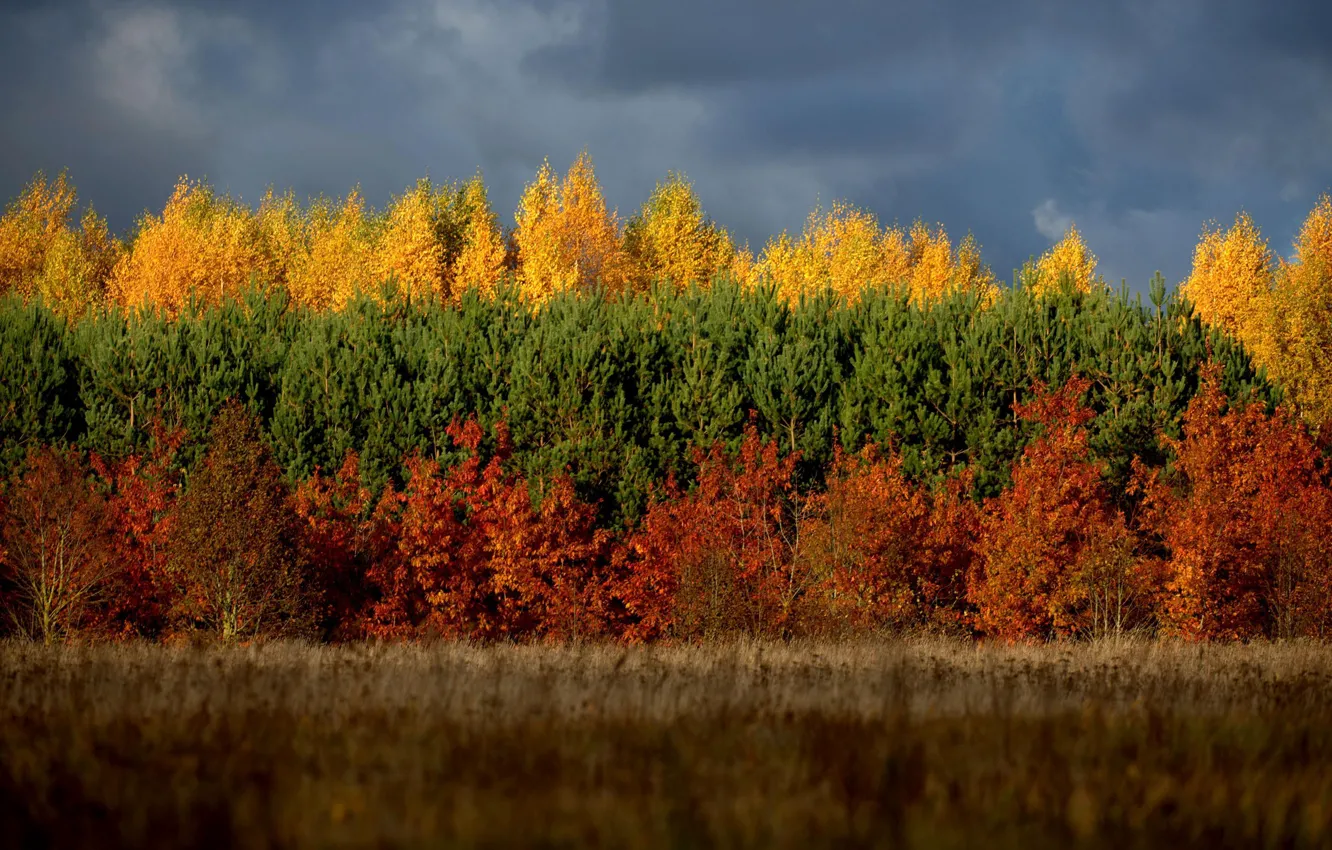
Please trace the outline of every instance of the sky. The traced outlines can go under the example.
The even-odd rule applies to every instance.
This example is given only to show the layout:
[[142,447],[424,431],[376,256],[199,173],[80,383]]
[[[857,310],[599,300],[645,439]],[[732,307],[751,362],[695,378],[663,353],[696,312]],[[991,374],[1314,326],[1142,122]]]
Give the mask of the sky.
[[586,147],[610,205],[627,218],[672,169],[691,178],[707,214],[756,249],[781,230],[799,231],[811,209],[841,199],[872,211],[885,223],[941,222],[955,239],[972,232],[999,278],[1056,242],[1071,221],[1082,231],[1108,280],[1142,290],[1157,269],[1173,284],[1187,276],[1199,233],[1210,220],[1228,226],[1240,210],[1249,211],[1278,254],[1286,254],[1303,218],[1332,183],[1332,4],[1286,0],[1136,0],[1074,4],[1063,0],[940,0],[907,3],[855,0],[392,0],[375,4],[334,0],[38,3],[6,0],[0,20],[0,195],[13,199],[39,168],[52,175],[66,167],[80,194],[125,233],[145,210],[160,211],[180,175],[203,179],[252,205],[267,186],[339,197],[356,185],[379,208],[422,176],[451,181],[482,171],[494,205],[508,227],[522,189],[546,158],[561,173]]

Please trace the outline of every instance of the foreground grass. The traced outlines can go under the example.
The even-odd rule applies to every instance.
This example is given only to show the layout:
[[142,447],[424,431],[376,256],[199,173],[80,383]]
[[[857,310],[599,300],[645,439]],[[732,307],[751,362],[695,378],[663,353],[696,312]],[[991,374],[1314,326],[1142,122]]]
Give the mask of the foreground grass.
[[211,650],[133,646],[46,649],[22,644],[0,644],[0,833],[11,846],[634,846],[638,847],[985,846],[1325,846],[1332,841],[1332,648],[1309,646],[1208,647],[1150,644],[995,649],[939,641],[832,645],[743,644],[692,648],[397,646],[326,648],[283,645]]

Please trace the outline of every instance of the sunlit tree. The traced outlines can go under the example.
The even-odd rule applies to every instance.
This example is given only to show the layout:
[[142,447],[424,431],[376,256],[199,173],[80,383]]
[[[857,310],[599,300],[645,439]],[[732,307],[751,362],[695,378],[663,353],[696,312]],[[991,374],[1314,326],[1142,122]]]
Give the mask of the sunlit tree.
[[1061,240],[1044,253],[1035,264],[1028,277],[1028,284],[1038,295],[1057,290],[1067,281],[1076,292],[1090,292],[1094,286],[1103,286],[1104,282],[1096,272],[1097,258],[1090,251],[1075,225],[1070,225]]
[[288,273],[288,286],[296,301],[318,309],[336,309],[342,307],[358,290],[373,291],[376,281],[374,277],[374,256],[376,223],[368,213],[360,191],[354,188],[343,201],[336,205],[328,199],[321,198],[312,203],[305,216],[305,249]]
[[625,229],[625,246],[633,267],[633,284],[643,290],[655,280],[666,280],[680,289],[697,282],[707,286],[718,272],[728,267],[734,254],[734,248],[727,233],[705,217],[692,185],[683,175],[670,173],[664,182],[658,184],[638,215],[630,219]]
[[618,291],[624,287],[628,270],[615,214],[608,211],[594,172],[590,157],[585,150],[577,158],[563,181],[557,179],[548,162],[543,163],[534,182],[525,189],[517,210],[515,239],[518,249],[520,289],[533,302],[540,303],[555,293],[571,289],[587,289],[599,283],[609,291]]
[[1235,335],[1262,363],[1270,362],[1272,351],[1272,291],[1274,284],[1274,265],[1272,255],[1258,228],[1247,213],[1241,213],[1228,231],[1223,232],[1216,226],[1206,228],[1195,250],[1192,271],[1180,290],[1194,305],[1201,320]]
[[465,219],[460,250],[452,267],[451,292],[455,298],[470,289],[484,294],[493,293],[504,271],[505,247],[498,218],[490,204],[483,180],[478,174],[462,186],[459,206]]
[[142,218],[132,244],[113,269],[109,289],[120,303],[133,306],[148,302],[176,314],[193,296],[206,303],[217,303],[244,290],[253,282],[265,284],[273,282],[270,258],[264,253],[258,225],[249,210],[227,197],[219,197],[208,184],[180,178],[160,217],[148,213]]
[[1332,421],[1332,198],[1324,194],[1306,219],[1294,245],[1293,258],[1279,260],[1272,302],[1273,314],[1270,322],[1275,338],[1269,369],[1286,388],[1301,415],[1314,426],[1322,426]]
[[83,212],[78,229],[70,228],[70,222],[78,199],[65,171],[49,183],[40,171],[0,219],[0,293],[13,291],[26,298],[37,296],[63,316],[75,318],[102,301],[107,280],[121,248],[119,242],[112,237],[103,218],[90,207]]

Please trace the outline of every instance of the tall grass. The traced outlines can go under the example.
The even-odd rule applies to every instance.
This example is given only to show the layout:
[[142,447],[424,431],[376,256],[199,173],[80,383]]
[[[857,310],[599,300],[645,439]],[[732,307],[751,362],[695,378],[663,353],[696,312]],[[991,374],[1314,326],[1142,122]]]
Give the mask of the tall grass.
[[690,647],[378,645],[335,647],[272,644],[240,649],[170,648],[142,645],[47,648],[17,643],[0,645],[0,835],[15,846],[171,847],[480,846],[787,847],[835,846],[1324,846],[1332,840],[1332,648],[1312,644],[1215,646],[1128,642],[1003,648],[931,640],[834,644],[735,643]]

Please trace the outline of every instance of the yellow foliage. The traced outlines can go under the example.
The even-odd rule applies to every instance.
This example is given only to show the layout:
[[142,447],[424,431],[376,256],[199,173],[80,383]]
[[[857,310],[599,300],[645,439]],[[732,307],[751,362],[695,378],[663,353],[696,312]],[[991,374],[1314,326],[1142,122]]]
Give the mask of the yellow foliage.
[[932,231],[918,220],[911,228],[908,252],[910,259],[909,283],[912,300],[918,304],[925,304],[955,293],[973,293],[979,296],[982,306],[989,306],[999,295],[990,270],[981,262],[979,246],[970,234],[955,251],[942,224]]
[[1226,330],[1243,342],[1261,363],[1270,363],[1272,351],[1272,291],[1274,284],[1273,258],[1266,242],[1247,213],[1241,213],[1232,227],[1223,234],[1218,227],[1205,228],[1195,252],[1191,274],[1181,287],[1181,292],[1193,302],[1199,316],[1203,321]]
[[817,208],[809,215],[802,236],[797,240],[785,233],[768,242],[757,268],[758,276],[774,285],[782,297],[793,303],[800,295],[829,287],[845,300],[854,301],[865,286],[901,283],[906,278],[907,260],[901,234],[892,229],[883,232],[873,214],[836,201],[827,213]]
[[752,287],[758,284],[758,272],[757,263],[751,248],[746,244],[735,250],[726,270],[734,281],[744,287]]
[[25,298],[38,296],[58,313],[68,318],[76,317],[101,302],[108,277],[120,249],[119,243],[110,236],[105,220],[89,208],[83,213],[78,231],[70,229],[69,221],[77,202],[76,192],[64,171],[50,184],[40,172],[0,219],[0,293],[13,291]]
[[933,231],[916,221],[908,235],[895,227],[881,228],[873,214],[838,201],[827,213],[816,209],[809,217],[799,241],[784,233],[768,243],[757,268],[757,277],[772,283],[786,300],[793,302],[803,294],[829,287],[842,298],[853,303],[867,287],[906,285],[913,301],[919,305],[956,291],[980,291],[988,304],[998,294],[988,270],[983,264],[975,240],[969,236],[955,253],[943,227]]
[[913,301],[924,303],[942,298],[953,288],[953,254],[951,244],[946,232],[942,226],[932,231],[918,219],[912,226],[910,233],[910,289]]
[[218,303],[243,291],[253,279],[261,284],[272,283],[270,258],[264,254],[258,226],[249,211],[227,198],[218,198],[209,186],[180,178],[161,216],[145,215],[130,248],[113,267],[109,289],[113,297],[123,304],[134,306],[147,302],[161,307],[171,314],[177,314],[193,294],[207,303]]
[[326,199],[320,199],[312,204],[305,218],[305,250],[297,255],[288,275],[288,287],[295,301],[317,309],[340,309],[359,291],[373,292],[375,283],[372,261],[374,257],[373,223],[368,221],[364,199],[356,188],[336,208]]
[[632,264],[632,282],[637,289],[644,290],[655,280],[667,280],[679,290],[697,282],[707,287],[718,272],[730,266],[735,250],[727,232],[706,219],[692,185],[684,176],[670,173],[665,181],[658,184],[638,215],[631,219],[625,230],[625,249]]
[[260,250],[267,260],[267,267],[264,277],[275,283],[280,283],[289,287],[295,268],[299,266],[308,252],[305,236],[305,224],[300,206],[290,190],[278,196],[270,186],[266,191],[255,214],[255,219],[261,244]]
[[15,291],[26,298],[35,293],[46,262],[47,253],[68,231],[68,220],[76,204],[75,191],[64,171],[50,184],[40,171],[16,200],[11,203],[0,222],[0,293]]
[[1306,219],[1294,244],[1293,260],[1279,260],[1272,300],[1273,313],[1269,325],[1275,338],[1269,370],[1285,387],[1306,419],[1318,427],[1332,422],[1332,198],[1324,194]]
[[1075,225],[1071,225],[1060,241],[1043,254],[1038,261],[1030,284],[1038,295],[1057,290],[1066,277],[1077,292],[1090,293],[1093,286],[1104,286],[1103,282],[1096,273],[1097,258],[1091,253]]
[[462,247],[452,269],[452,294],[455,299],[467,290],[475,290],[484,295],[493,294],[504,271],[505,250],[498,218],[490,205],[482,179],[478,175],[464,185],[459,203],[465,223]]
[[588,153],[579,154],[562,183],[555,177],[547,160],[539,170],[535,181],[526,187],[517,210],[515,239],[518,250],[520,292],[535,303],[541,303],[556,293],[570,289],[588,289],[599,282],[610,292],[620,291],[626,286],[628,267],[615,214],[607,211]]
[[42,272],[37,282],[37,292],[48,305],[67,318],[78,317],[103,302],[106,284],[121,251],[121,245],[111,237],[105,221],[90,208],[84,213],[79,231],[61,230],[46,252]]
[[438,197],[433,193],[428,180],[420,180],[415,187],[396,199],[389,209],[375,259],[374,271],[379,280],[396,279],[400,288],[415,298],[446,298],[445,283],[446,263],[443,248],[436,234],[436,222],[438,218]]

